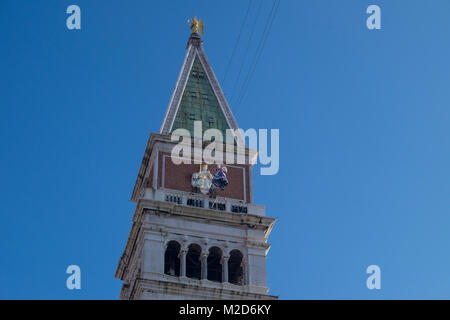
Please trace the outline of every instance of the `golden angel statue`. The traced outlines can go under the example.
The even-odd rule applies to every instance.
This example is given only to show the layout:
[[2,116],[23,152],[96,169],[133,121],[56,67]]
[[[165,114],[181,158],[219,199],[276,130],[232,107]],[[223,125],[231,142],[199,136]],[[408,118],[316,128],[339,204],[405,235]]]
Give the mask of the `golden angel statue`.
[[202,19],[197,19],[197,17],[195,17],[191,19],[193,20],[188,19],[187,21],[191,28],[191,33],[198,33],[203,36],[204,34],[204,23]]

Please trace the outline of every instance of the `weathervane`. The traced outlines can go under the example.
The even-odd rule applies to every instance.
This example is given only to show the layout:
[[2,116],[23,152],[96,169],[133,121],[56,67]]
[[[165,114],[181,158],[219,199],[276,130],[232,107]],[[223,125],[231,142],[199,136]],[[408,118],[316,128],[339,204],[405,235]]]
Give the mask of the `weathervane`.
[[191,28],[191,33],[198,33],[203,36],[204,34],[204,23],[202,19],[197,19],[197,17],[193,17],[195,18],[192,18],[192,22],[189,18],[187,21]]

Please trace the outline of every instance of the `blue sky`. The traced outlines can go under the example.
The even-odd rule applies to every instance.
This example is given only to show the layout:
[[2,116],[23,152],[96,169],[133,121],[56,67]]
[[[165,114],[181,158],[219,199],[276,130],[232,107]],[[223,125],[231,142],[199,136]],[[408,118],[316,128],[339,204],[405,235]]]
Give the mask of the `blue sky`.
[[[249,36],[259,8],[254,2],[226,80],[222,85],[240,128],[280,128],[280,172],[274,176],[254,175],[254,202],[267,205],[267,214],[278,219],[269,240],[272,245],[267,261],[269,291],[283,299],[450,299],[450,166],[449,22],[450,4],[447,0],[424,1],[376,0],[308,1],[282,0],[266,46],[242,104],[233,104],[242,60],[246,76],[273,0],[264,0],[251,42]],[[113,276],[128,235],[134,206],[129,200],[149,135],[159,129],[184,57],[189,30],[185,19],[196,15],[205,19],[206,31],[203,44],[219,80],[223,79],[247,7],[248,1],[55,1],[0,1],[0,113],[1,177],[0,196],[0,299],[117,299],[122,283]],[[78,264],[82,271],[82,291],[66,290],[66,269],[69,264]],[[382,7],[382,30],[371,31],[366,28],[366,8],[373,3]],[[81,6],[82,30],[69,31],[66,27],[66,9],[71,3]],[[367,290],[365,269],[374,263],[381,267],[381,290]]]

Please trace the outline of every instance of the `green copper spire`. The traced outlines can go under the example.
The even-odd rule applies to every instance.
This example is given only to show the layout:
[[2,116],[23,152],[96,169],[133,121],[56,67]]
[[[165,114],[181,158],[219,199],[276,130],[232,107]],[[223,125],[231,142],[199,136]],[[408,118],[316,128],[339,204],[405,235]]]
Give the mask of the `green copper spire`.
[[[237,130],[239,128],[227,102],[223,92],[220,86],[203,49],[203,41],[198,32],[191,32],[187,45],[187,50],[185,59],[176,84],[160,130],[160,134],[169,135],[176,129],[186,129],[194,136],[194,121],[201,121],[203,133],[207,130],[211,128],[217,129],[221,131],[225,140],[226,136],[226,130],[229,129]],[[235,136],[241,140],[239,133],[235,133]],[[192,30],[201,30],[200,25]]]
[[211,128],[215,128],[222,131],[224,140],[226,136],[226,131],[229,127],[226,120],[225,116],[222,111],[216,96],[205,72],[197,56],[196,57],[189,75],[187,83],[173,124],[172,131],[181,128],[188,129],[193,137],[194,135],[194,121],[202,121],[203,132]]

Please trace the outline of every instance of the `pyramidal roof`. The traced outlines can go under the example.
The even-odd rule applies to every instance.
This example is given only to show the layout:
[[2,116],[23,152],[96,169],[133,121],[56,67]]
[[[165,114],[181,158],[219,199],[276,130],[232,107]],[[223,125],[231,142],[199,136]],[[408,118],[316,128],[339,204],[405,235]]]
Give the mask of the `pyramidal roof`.
[[215,128],[221,130],[224,138],[226,129],[237,129],[238,127],[235,119],[230,109],[227,101],[203,49],[202,41],[197,32],[191,34],[188,43],[186,56],[160,130],[160,134],[169,134],[180,127],[189,130],[193,137],[194,121],[202,121],[203,132],[210,128]]

